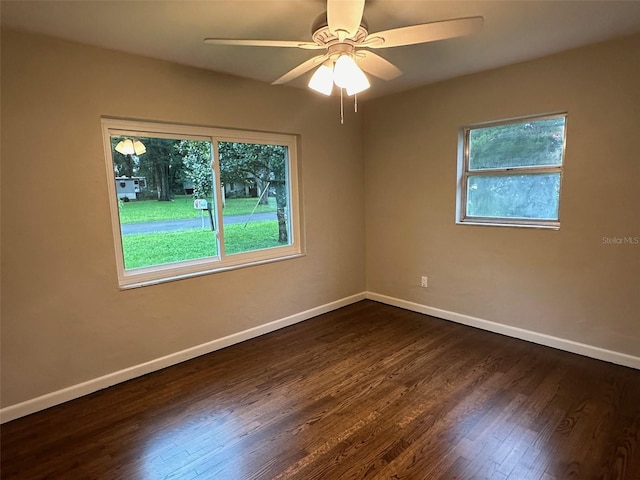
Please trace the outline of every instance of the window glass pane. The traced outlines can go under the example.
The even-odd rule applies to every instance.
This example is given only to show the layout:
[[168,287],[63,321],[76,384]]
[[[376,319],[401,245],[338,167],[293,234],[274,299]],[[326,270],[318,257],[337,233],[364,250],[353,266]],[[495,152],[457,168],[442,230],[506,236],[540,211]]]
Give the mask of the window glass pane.
[[224,197],[223,216],[225,254],[235,254],[292,244],[290,221],[289,183],[288,176],[288,147],[280,145],[260,144],[236,142],[220,142],[218,146],[221,178]]
[[562,164],[564,136],[565,117],[555,117],[538,120],[529,120],[521,122],[483,128],[474,128],[469,131],[469,169],[471,170],[528,166],[557,166]]
[[541,173],[539,174],[513,175],[497,175],[469,176],[467,194],[467,216],[474,217],[538,219],[541,220],[557,220],[558,216],[560,181],[560,173]]
[[[125,270],[217,256],[218,252],[216,235],[212,228],[213,208],[213,171],[211,167],[211,142],[189,140],[174,138],[138,137],[117,136],[111,135],[111,142],[116,192],[118,203],[122,247]],[[205,200],[196,205],[193,197]]]

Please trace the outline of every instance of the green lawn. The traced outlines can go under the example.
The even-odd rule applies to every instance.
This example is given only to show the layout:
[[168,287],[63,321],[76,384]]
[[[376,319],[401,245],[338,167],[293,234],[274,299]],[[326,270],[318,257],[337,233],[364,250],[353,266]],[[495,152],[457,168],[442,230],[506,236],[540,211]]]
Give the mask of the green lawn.
[[[122,236],[123,253],[126,269],[136,268],[209,257],[217,255],[217,244],[214,232],[207,230],[192,229],[169,232],[131,235]],[[193,208],[193,198],[189,196],[176,196],[175,200],[168,202],[160,202],[155,200],[120,202],[120,218],[121,224],[192,218],[200,218],[201,212]],[[233,254],[278,246],[278,222],[274,221],[253,222],[246,224],[231,224],[224,227],[225,243],[225,253]],[[257,198],[227,199],[223,212],[224,216],[233,215],[250,214],[256,206]],[[260,205],[256,208],[255,213],[276,211],[275,198],[269,198],[269,205]]]
[[[127,202],[120,202],[120,220],[121,224],[132,223],[190,218],[200,218],[200,211],[193,208],[193,198],[190,196],[176,196],[171,202],[160,202],[156,200],[133,201]],[[253,210],[257,202],[257,198],[239,198],[237,199],[227,199],[223,211],[223,216],[231,215],[250,214]],[[269,205],[259,205],[256,209],[256,213],[276,211],[275,198],[269,198]]]
[[[203,230],[193,229],[168,232],[147,234],[127,235],[122,237],[125,266],[126,269],[136,268],[213,256],[217,254],[215,234],[210,230]],[[231,254],[279,246],[278,240],[278,222],[274,221],[255,222],[247,224],[232,224],[224,227],[225,239],[225,250],[227,254]]]

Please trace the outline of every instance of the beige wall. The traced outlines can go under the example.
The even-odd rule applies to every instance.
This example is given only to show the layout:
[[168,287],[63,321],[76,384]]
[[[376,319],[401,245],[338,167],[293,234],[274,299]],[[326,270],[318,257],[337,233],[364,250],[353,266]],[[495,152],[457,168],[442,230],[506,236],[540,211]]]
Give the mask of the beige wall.
[[[640,35],[441,83],[367,103],[365,126],[366,266],[367,290],[384,295],[640,357],[640,245],[603,245],[603,237],[640,237],[640,165],[637,140],[640,121]],[[457,134],[461,125],[527,115],[568,111],[567,145],[560,207],[561,225],[560,231],[455,225]],[[429,289],[419,288],[420,275],[429,275]]]
[[[640,356],[640,245],[603,245],[602,237],[640,236],[640,167],[635,139],[640,117],[640,35],[438,84],[364,104],[360,115],[349,113],[344,126],[338,123],[336,103],[301,90],[276,87],[163,62],[6,30],[2,32],[2,406],[10,406],[367,290],[396,298],[633,355]],[[100,125],[102,115],[301,134],[301,168],[307,255],[303,258],[120,292],[117,284]],[[463,124],[555,111],[568,111],[568,136],[559,231],[455,225],[457,129]],[[429,289],[419,288],[419,276],[429,275]]]
[[[364,242],[362,132],[362,115],[349,114],[344,125],[339,125],[338,104],[302,90],[268,85],[167,63],[17,32],[2,31],[2,406],[8,406],[350,296],[364,290]],[[100,120],[102,115],[300,134],[301,138],[301,170],[307,255],[301,258],[126,291],[118,290],[109,209]]]

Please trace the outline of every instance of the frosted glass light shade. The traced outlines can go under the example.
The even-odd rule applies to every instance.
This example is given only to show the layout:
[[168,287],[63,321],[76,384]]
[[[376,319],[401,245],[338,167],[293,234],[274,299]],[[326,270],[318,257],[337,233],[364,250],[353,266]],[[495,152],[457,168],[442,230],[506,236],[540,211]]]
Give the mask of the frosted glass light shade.
[[115,148],[116,151],[124,155],[141,155],[146,152],[146,148],[143,143],[138,140],[134,141],[130,139],[126,139],[120,141]]
[[133,144],[134,151],[137,156],[141,155],[145,153],[146,153],[146,148],[143,143],[138,140],[135,140]]
[[124,139],[126,140],[122,140],[116,145],[115,150],[120,153],[124,155],[133,154],[134,152],[133,141],[130,139]]
[[333,69],[323,63],[316,71],[311,78],[308,84],[309,88],[310,88],[320,93],[328,96],[331,94],[333,87]]
[[354,78],[352,78],[351,83],[346,89],[348,95],[350,96],[361,92],[370,88],[370,84],[364,72],[358,68],[359,75],[354,75]]
[[338,87],[347,89],[347,95],[351,95],[362,92],[370,87],[368,79],[352,58],[348,55],[341,55],[336,62],[334,70],[334,82]]

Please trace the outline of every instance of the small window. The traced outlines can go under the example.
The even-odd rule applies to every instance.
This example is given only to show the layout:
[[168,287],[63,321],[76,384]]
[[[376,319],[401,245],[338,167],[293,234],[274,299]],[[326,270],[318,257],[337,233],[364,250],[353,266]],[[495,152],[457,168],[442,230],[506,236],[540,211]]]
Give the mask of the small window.
[[297,144],[295,136],[289,135],[103,119],[103,130],[119,282],[121,287],[133,287],[272,261],[301,255],[301,243],[297,178]]
[[566,132],[566,113],[507,121],[487,123],[462,128],[460,134],[458,202],[458,222],[461,223],[559,228],[559,205]]

